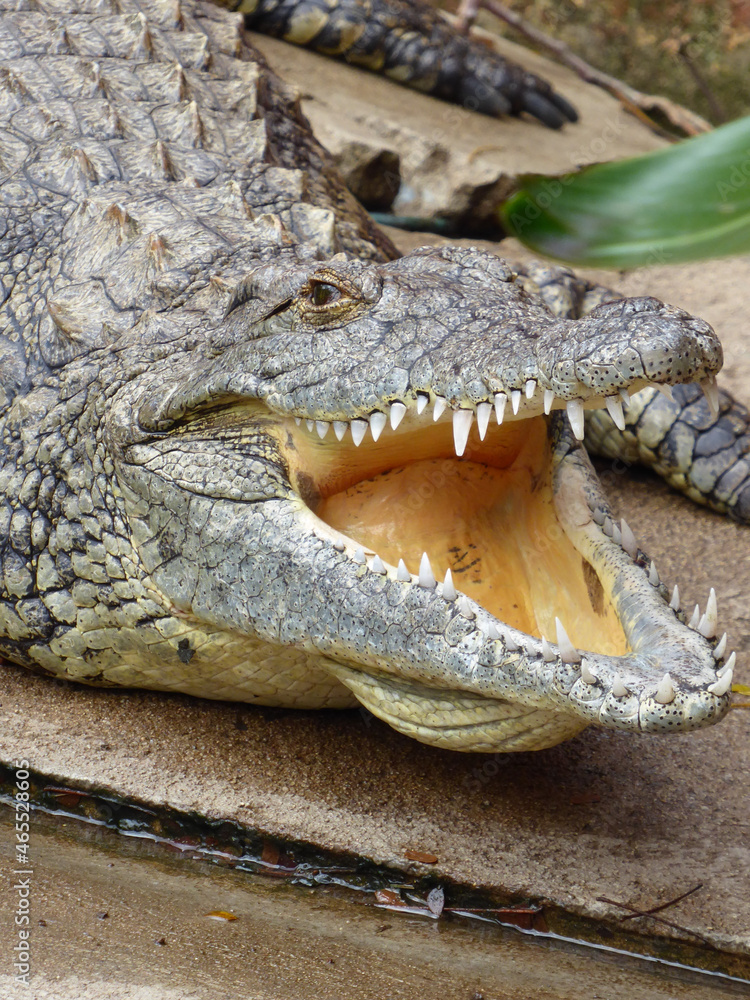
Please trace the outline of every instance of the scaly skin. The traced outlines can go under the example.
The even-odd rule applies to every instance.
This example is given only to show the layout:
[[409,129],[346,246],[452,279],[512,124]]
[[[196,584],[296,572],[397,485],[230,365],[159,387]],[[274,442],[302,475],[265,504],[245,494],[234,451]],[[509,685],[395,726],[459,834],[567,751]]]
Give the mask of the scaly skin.
[[[81,2],[58,23],[55,0],[43,0],[31,10],[2,15],[0,42],[7,66],[0,80],[0,190],[6,209],[3,243],[1,493],[0,651],[33,669],[91,684],[141,686],[276,705],[339,708],[360,701],[400,730],[437,745],[466,750],[532,749],[555,744],[592,722],[640,732],[684,731],[719,720],[728,707],[733,661],[716,637],[715,608],[689,628],[626,530],[615,526],[589,461],[562,410],[581,431],[583,408],[646,385],[712,380],[721,363],[720,344],[707,324],[649,298],[605,302],[580,319],[560,317],[544,304],[545,282],[517,278],[498,258],[467,250],[421,250],[399,260],[343,189],[292,99],[243,41],[239,19],[197,2],[118,2],[113,12]],[[396,484],[420,466],[443,477],[439,503],[495,489],[494,519],[515,490],[536,519],[528,536],[514,534],[517,516],[492,524],[491,534],[512,534],[532,575],[550,550],[563,561],[572,637],[606,634],[606,649],[575,648],[563,631],[552,644],[556,608],[547,606],[545,573],[529,583],[543,595],[528,633],[462,593],[462,580],[489,574],[490,555],[480,552],[468,574],[436,583],[429,560],[414,574],[340,527],[332,507],[348,492],[365,499],[369,481]],[[390,552],[408,548],[428,511],[386,523]],[[522,605],[528,594],[509,575],[510,598],[492,606]]]
[[579,118],[575,109],[545,81],[486,47],[455,32],[444,18],[426,4],[414,0],[288,0],[219,0],[223,5],[244,13],[248,27],[385,74],[395,81],[491,116],[530,114],[549,127],[557,129]]

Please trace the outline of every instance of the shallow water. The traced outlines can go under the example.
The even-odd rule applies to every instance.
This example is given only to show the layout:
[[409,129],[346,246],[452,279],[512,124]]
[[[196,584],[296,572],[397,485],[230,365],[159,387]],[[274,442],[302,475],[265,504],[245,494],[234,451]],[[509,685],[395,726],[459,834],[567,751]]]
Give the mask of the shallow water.
[[619,1000],[675,998],[694,1000],[750,995],[750,985],[625,955],[528,935],[491,923],[405,914],[356,900],[351,893],[292,885],[285,879],[255,874],[192,857],[187,846],[133,838],[69,817],[33,812],[31,826],[31,990],[14,990],[12,981],[13,835],[8,808],[0,808],[0,851],[3,873],[1,898],[4,954],[0,956],[0,996],[24,995],[39,1000],[96,1000],[109,997],[119,1000],[218,1000],[244,998],[402,998],[438,996],[458,1000],[563,1000]]

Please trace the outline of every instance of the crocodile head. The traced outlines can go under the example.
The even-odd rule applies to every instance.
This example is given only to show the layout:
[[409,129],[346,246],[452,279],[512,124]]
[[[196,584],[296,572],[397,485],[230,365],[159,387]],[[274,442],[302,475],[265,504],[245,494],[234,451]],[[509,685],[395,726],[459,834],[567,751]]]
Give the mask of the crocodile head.
[[[159,598],[182,622],[210,624],[211,635],[247,636],[247,645],[193,644],[191,669],[234,648],[234,685],[251,676],[243,695],[221,687],[213,694],[305,706],[345,703],[344,688],[389,724],[425,742],[465,750],[535,749],[557,743],[592,723],[642,732],[683,732],[721,719],[728,707],[732,662],[723,663],[726,642],[717,643],[715,598],[691,625],[624,523],[616,524],[582,444],[585,409],[606,405],[616,423],[622,421],[621,397],[649,385],[704,380],[709,388],[722,360],[719,343],[708,325],[651,298],[609,301],[579,320],[556,318],[494,255],[455,249],[418,251],[389,264],[342,260],[268,264],[255,271],[234,293],[199,370],[173,362],[135,382],[114,407],[109,422],[110,445],[140,557]],[[192,682],[181,689],[211,695]]]

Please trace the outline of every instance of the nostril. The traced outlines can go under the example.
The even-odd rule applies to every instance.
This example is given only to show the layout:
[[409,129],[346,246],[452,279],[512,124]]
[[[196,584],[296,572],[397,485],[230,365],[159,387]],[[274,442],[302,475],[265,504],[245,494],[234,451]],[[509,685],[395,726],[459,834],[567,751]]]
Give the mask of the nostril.
[[687,316],[679,310],[674,310],[673,307],[667,306],[659,299],[649,296],[645,296],[625,300],[625,304],[623,310],[623,315],[629,315],[641,313],[672,313]]
[[620,298],[601,303],[588,313],[589,318],[625,318],[636,314],[647,313],[673,315],[677,317],[689,315],[666,305],[658,299],[650,296],[645,296],[634,298]]

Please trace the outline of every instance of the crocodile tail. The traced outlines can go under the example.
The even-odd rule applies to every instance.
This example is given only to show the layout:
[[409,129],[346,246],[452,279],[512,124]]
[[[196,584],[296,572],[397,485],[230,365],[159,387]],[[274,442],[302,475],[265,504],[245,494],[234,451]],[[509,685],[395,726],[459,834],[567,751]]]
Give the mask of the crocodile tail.
[[631,399],[625,411],[625,430],[618,430],[606,410],[593,411],[587,415],[586,446],[595,454],[629,464],[639,463],[651,467],[673,487],[697,502],[744,523],[750,523],[750,413],[726,391],[718,391],[718,415],[714,413],[698,384],[686,384],[673,387],[671,400],[652,388],[643,390]]
[[458,34],[448,21],[424,3],[399,0],[220,0],[223,4],[245,14],[247,27],[381,73],[400,83],[491,116],[530,114],[547,126],[556,129],[579,118],[572,105],[543,80],[474,39]]

